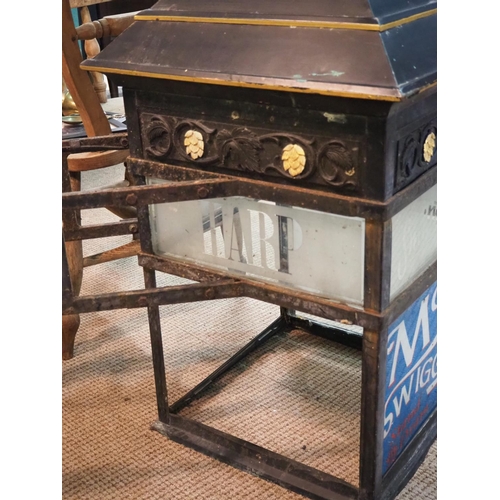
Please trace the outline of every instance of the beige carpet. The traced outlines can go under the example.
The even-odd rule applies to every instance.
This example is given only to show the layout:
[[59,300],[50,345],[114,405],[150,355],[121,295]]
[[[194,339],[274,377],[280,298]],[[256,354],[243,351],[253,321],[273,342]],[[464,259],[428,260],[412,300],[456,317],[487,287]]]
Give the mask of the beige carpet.
[[[63,498],[68,499],[255,499],[299,499],[304,497],[236,469],[170,441],[149,428],[156,417],[156,405],[147,319],[145,309],[84,314],[75,345],[75,358],[63,363]],[[202,398],[183,410],[182,414],[357,484],[358,466],[360,388],[360,354],[354,350],[299,332],[294,332],[274,338],[239,365]],[[161,307],[169,399],[171,403],[200,381],[278,316],[278,307],[242,298],[221,301]],[[134,257],[85,269],[82,294],[143,288],[142,272]],[[436,449],[435,445],[415,476],[399,496],[399,500],[434,500],[436,496]],[[84,190],[122,178],[119,168],[83,174]],[[91,254],[127,241],[129,236],[85,242],[85,254]],[[102,209],[83,214],[85,223],[113,220],[113,216]],[[172,276],[159,275],[159,286],[184,282]]]

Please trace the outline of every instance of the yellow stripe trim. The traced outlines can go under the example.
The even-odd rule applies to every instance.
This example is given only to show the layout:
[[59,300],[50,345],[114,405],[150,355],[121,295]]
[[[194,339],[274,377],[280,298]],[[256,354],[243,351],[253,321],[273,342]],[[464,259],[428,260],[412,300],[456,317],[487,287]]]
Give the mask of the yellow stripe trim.
[[158,21],[175,22],[198,23],[223,24],[248,25],[271,26],[300,27],[356,30],[373,31],[380,32],[430,16],[437,13],[437,8],[381,25],[376,24],[345,22],[314,21],[296,20],[249,19],[241,18],[193,17],[188,16],[164,15],[153,15],[139,14],[134,17],[134,20],[141,21]]
[[81,66],[81,69],[91,72],[109,73],[169,80],[187,82],[210,84],[226,86],[250,88],[305,93],[342,97],[397,102],[401,101],[401,97],[388,95],[378,95],[359,92],[340,91],[332,90],[319,90],[311,88],[300,88],[284,86],[263,84],[215,79],[211,78],[198,78],[185,76],[171,75],[134,70],[125,70],[112,68],[93,66]]
[[437,86],[437,81],[434,82],[429,84],[423,87],[418,90],[418,93],[420,93],[424,92],[429,89]]

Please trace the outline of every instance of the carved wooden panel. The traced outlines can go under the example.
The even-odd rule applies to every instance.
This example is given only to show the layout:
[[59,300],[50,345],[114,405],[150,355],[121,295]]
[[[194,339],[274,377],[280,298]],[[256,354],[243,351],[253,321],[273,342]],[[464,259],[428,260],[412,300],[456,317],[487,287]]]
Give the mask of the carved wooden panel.
[[278,131],[274,132],[251,126],[237,126],[230,124],[209,121],[193,120],[160,114],[143,112],[140,116],[142,140],[146,157],[158,161],[166,161],[204,168],[230,170],[256,174],[261,178],[269,176],[333,187],[353,192],[358,189],[358,169],[361,144],[351,139],[306,135]]
[[414,180],[414,179],[437,163],[437,126],[435,120],[431,120],[405,134],[397,143],[397,155],[395,177],[395,190],[399,190]]

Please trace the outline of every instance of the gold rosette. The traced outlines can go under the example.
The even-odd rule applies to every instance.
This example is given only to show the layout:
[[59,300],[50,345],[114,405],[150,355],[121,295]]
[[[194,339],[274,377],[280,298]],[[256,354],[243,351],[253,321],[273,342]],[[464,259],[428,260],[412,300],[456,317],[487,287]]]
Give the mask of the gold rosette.
[[204,143],[202,134],[199,132],[194,130],[190,130],[185,133],[184,138],[184,145],[186,148],[186,154],[190,156],[194,160],[203,156],[204,152]]
[[436,137],[435,133],[430,133],[426,138],[423,147],[423,157],[425,161],[425,162],[429,163],[432,158],[434,154],[436,143]]
[[306,162],[306,158],[305,153],[302,147],[296,144],[289,144],[283,149],[282,158],[283,163],[283,167],[290,175],[294,177],[302,173],[305,167]]

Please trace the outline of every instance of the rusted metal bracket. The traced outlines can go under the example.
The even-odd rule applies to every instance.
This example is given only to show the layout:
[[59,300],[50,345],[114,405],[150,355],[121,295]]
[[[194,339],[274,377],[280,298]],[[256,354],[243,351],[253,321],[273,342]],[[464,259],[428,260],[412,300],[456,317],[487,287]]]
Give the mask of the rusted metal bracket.
[[128,136],[127,132],[122,132],[104,136],[88,137],[62,140],[62,152],[72,154],[86,152],[95,152],[107,150],[115,150],[128,149],[129,145]]
[[88,225],[76,228],[65,229],[65,240],[68,241],[93,239],[106,237],[117,236],[132,234],[136,234],[138,231],[137,218],[132,218],[116,222],[96,225]]
[[230,298],[241,296],[241,286],[237,280],[228,279],[216,282],[163,287],[129,291],[121,291],[112,293],[74,297],[68,301],[70,289],[62,288],[65,293],[63,303],[63,315],[101,311],[157,306],[171,304]]
[[[336,194],[288,185],[278,186],[270,182],[218,174],[171,183],[98,190],[63,193],[63,209],[84,209],[119,206],[143,206],[151,204],[238,196],[269,201],[291,206],[352,217],[362,217],[369,221],[387,221],[406,205],[408,199],[414,199],[436,183],[436,169],[434,168],[424,174],[416,181],[385,202],[341,196]],[[133,173],[142,160],[129,159],[130,167]]]
[[62,206],[64,210],[85,209],[128,205],[136,206],[160,203],[186,201],[220,197],[237,196],[239,192],[239,181],[230,179],[215,179],[211,180],[192,181],[166,185],[137,186],[122,188],[105,189],[100,191],[74,192],[63,194]]

